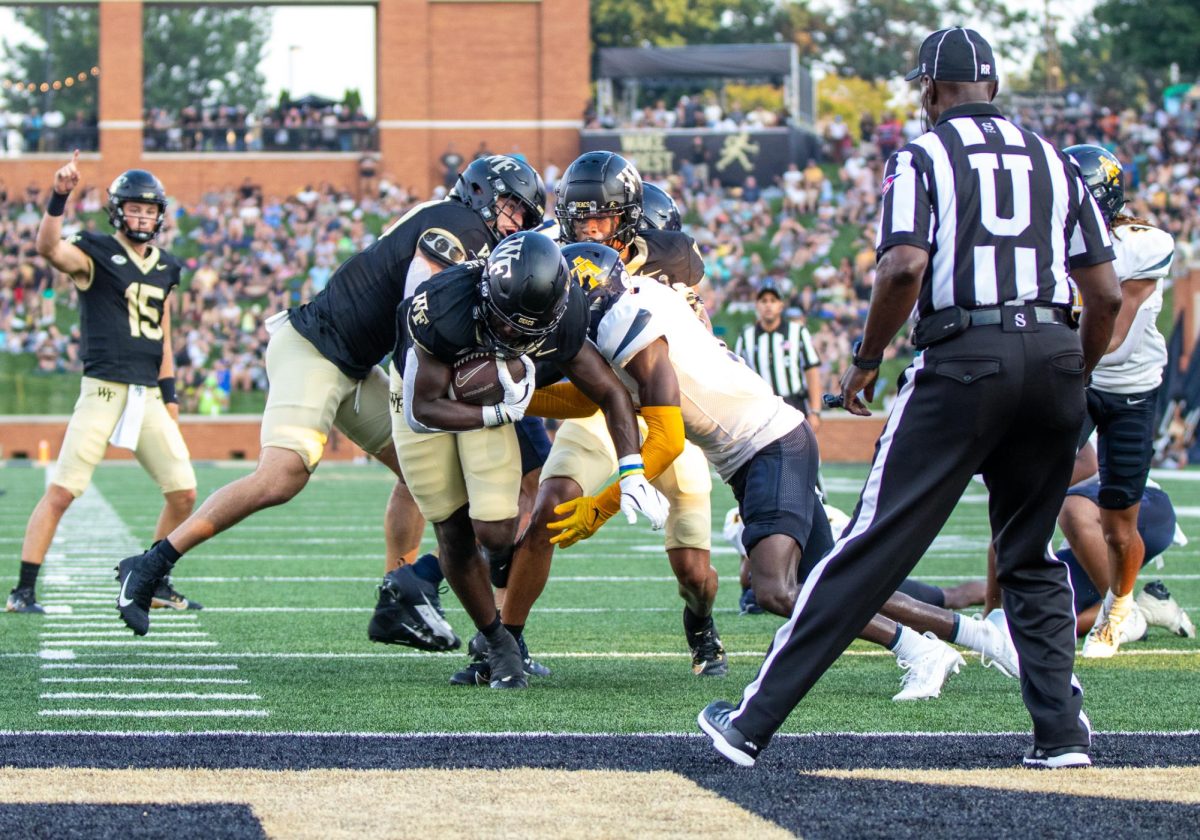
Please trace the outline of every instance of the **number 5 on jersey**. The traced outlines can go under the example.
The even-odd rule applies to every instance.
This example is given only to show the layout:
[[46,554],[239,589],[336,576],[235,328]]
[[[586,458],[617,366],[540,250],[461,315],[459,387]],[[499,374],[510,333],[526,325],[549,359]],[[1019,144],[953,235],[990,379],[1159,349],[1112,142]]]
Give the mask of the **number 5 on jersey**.
[[143,337],[154,340],[160,340],[164,337],[160,325],[161,311],[150,304],[151,301],[162,301],[165,297],[165,290],[154,285],[134,282],[130,284],[124,292],[128,307],[129,327],[134,338]]

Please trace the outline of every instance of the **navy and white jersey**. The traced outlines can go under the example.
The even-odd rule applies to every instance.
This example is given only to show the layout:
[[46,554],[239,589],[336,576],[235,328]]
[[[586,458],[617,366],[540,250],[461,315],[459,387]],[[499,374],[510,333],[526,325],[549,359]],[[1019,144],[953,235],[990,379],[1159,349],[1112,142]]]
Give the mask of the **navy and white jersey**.
[[1073,302],[1067,271],[1114,260],[1112,243],[1100,211],[1072,163],[1047,140],[1006,120],[998,109],[988,103],[969,103],[946,110],[933,128],[889,157],[882,186],[882,210],[876,241],[879,256],[895,245],[910,245],[930,251],[930,260],[917,303],[918,317],[953,306],[973,309],[1017,301],[1067,307]]
[[350,258],[335,271],[326,288],[306,304],[289,310],[290,324],[351,379],[363,380],[396,344],[395,319],[398,305],[413,294],[417,286],[431,275],[427,263],[413,258],[419,253],[434,264],[444,267],[487,256],[496,238],[477,212],[454,199],[419,204],[388,228],[375,243]]
[[76,283],[80,296],[81,356],[86,376],[112,382],[150,386],[157,384],[162,361],[163,343],[162,318],[168,294],[181,281],[181,263],[170,254],[150,245],[144,258],[115,236],[82,231],[68,240],[87,255],[90,263],[88,281]]
[[1174,237],[1158,228],[1139,224],[1120,224],[1111,231],[1116,257],[1114,269],[1121,284],[1133,280],[1156,280],[1156,288],[1141,305],[1124,343],[1112,354],[1101,359],[1093,373],[1093,387],[1103,391],[1120,394],[1144,393],[1158,387],[1162,380],[1162,371],[1168,359],[1166,341],[1155,324],[1163,305],[1163,288],[1165,280],[1169,275],[1175,249]]
[[699,447],[724,480],[729,481],[739,469],[761,450],[805,422],[803,415],[772,392],[771,388],[722,343],[708,332],[677,293],[655,282],[635,277],[628,289],[613,298],[594,323],[592,334],[602,356],[611,364],[637,404],[638,384],[623,370],[629,361],[658,338],[666,338],[669,358],[678,380],[681,411],[687,440]]

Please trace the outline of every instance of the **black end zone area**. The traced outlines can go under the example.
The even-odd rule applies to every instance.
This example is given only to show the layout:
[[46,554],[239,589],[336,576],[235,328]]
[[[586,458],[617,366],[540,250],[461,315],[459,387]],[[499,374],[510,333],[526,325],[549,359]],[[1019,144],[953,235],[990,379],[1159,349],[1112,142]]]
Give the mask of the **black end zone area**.
[[[806,838],[909,837],[993,838],[1017,835],[1044,837],[1077,836],[1080,827],[1101,825],[1118,837],[1192,836],[1197,806],[1174,803],[1168,791],[1153,801],[1124,801],[1098,783],[1095,797],[912,783],[901,780],[837,779],[804,775],[804,771],[866,768],[992,770],[1017,768],[1030,740],[1026,736],[820,736],[776,738],[752,770],[734,767],[716,754],[705,736],[528,736],[514,735],[432,736],[156,735],[102,736],[61,734],[0,736],[0,752],[6,764],[17,767],[301,769],[538,768],[673,772]],[[1156,735],[1096,735],[1092,757],[1099,767],[1173,767],[1193,769],[1200,765],[1200,734]]]
[[162,804],[131,805],[101,804],[0,804],[0,822],[5,837],[56,840],[89,840],[106,837],[159,839],[174,836],[193,838],[226,838],[230,840],[265,840],[266,834],[249,806],[237,804],[166,805]]

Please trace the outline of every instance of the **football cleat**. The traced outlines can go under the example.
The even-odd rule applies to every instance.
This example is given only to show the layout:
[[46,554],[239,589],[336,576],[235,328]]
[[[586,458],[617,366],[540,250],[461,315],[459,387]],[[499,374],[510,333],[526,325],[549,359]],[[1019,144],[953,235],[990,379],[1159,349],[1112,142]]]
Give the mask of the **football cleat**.
[[1121,625],[1125,623],[1123,619],[1116,619],[1110,615],[1107,608],[1102,604],[1093,626],[1085,638],[1080,656],[1084,658],[1095,659],[1110,658],[1116,654],[1123,639],[1123,629]]
[[763,614],[764,610],[758,603],[754,592],[752,588],[748,587],[743,590],[739,600],[740,615],[748,615]]
[[713,745],[725,758],[742,767],[753,767],[762,748],[742,734],[730,720],[730,716],[736,707],[732,704],[725,701],[714,701],[704,708],[697,717],[697,722],[702,730],[711,738]]
[[1148,622],[1135,601],[1130,607],[1129,613],[1120,624],[1121,643],[1144,641],[1148,634]]
[[[1008,677],[1019,678],[1019,660],[1003,610],[995,609],[981,620],[984,637],[983,649],[980,653],[981,663],[986,667],[991,667]],[[980,620],[977,615],[974,620]]]
[[960,654],[948,645],[935,637],[932,633],[928,632],[924,635],[930,642],[920,654],[911,660],[898,660],[899,666],[907,671],[902,678],[902,690],[892,697],[893,701],[905,701],[936,698],[948,677],[966,664]]
[[1163,627],[1175,635],[1186,638],[1195,638],[1196,632],[1193,623],[1185,611],[1181,608],[1161,581],[1152,581],[1144,586],[1142,592],[1137,595],[1135,602],[1149,626]]
[[417,576],[410,565],[404,565],[387,574],[378,589],[378,602],[368,628],[368,635],[371,641],[408,646],[427,651],[442,652],[458,649],[462,643],[444,617],[437,586]]
[[203,606],[199,602],[189,599],[173,587],[168,576],[160,582],[153,595],[151,604],[151,608],[166,608],[178,610],[202,610]]
[[117,599],[117,609],[124,623],[138,636],[146,635],[149,628],[149,613],[154,595],[160,584],[170,574],[171,564],[153,554],[153,549],[142,554],[125,558],[115,568],[120,587]]
[[[468,664],[451,676],[449,684],[459,686],[487,686],[490,682],[490,667],[487,660],[487,643],[481,632],[477,632],[467,645],[471,658]],[[549,668],[532,659],[522,634],[517,640],[519,649],[522,655],[524,670],[527,676],[547,677],[551,672]]]
[[6,611],[11,612],[41,614],[45,613],[45,609],[37,602],[33,587],[17,587],[10,591],[6,603]]
[[705,628],[695,633],[688,633],[688,642],[692,657],[692,672],[699,676],[725,676],[728,671],[728,662],[726,654],[717,632],[713,619],[709,615]]
[[1068,746],[1049,750],[1033,747],[1025,754],[1023,761],[1024,767],[1043,769],[1056,769],[1086,767],[1092,766],[1088,746]]
[[488,685],[494,689],[523,689],[528,687],[528,678],[525,672],[520,648],[515,639],[506,629],[502,628],[497,633],[495,643],[488,643],[487,662],[490,672]]

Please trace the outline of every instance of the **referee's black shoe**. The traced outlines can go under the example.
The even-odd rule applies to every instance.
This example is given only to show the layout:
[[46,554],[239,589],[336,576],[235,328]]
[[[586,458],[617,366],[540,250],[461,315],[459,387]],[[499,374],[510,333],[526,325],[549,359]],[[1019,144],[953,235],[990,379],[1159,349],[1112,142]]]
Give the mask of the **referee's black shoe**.
[[1058,769],[1082,767],[1087,767],[1092,765],[1088,746],[1068,746],[1047,750],[1032,746],[1023,760],[1024,767],[1044,769]]
[[726,701],[714,701],[704,708],[696,718],[701,729],[710,736],[714,746],[723,756],[739,766],[753,767],[761,748],[744,736],[730,721],[730,715],[737,707]]

